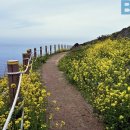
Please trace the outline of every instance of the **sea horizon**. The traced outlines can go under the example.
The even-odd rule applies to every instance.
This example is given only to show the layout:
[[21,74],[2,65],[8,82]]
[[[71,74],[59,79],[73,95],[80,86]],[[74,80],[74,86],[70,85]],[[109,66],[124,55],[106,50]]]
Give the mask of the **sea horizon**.
[[[37,43],[39,44],[35,43],[30,44],[32,43],[27,44],[25,43],[15,44],[17,43],[12,44],[8,43],[4,44],[6,43],[1,44],[3,43],[0,43],[0,77],[4,76],[6,74],[7,70],[7,61],[10,60],[18,60],[20,64],[21,62],[22,64],[22,53],[25,53],[27,49],[32,49],[32,52],[34,48],[37,48],[38,54],[39,54],[40,47],[42,46],[43,52],[44,55],[45,53],[45,46],[49,46],[48,47],[51,45],[59,45],[57,44],[51,44]],[[53,52],[53,47],[52,50]],[[49,49],[48,50],[49,52]]]

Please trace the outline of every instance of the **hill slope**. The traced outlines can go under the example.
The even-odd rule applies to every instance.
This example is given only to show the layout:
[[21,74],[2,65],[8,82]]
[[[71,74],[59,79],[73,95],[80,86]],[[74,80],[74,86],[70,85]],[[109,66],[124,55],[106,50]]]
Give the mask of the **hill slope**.
[[124,39],[114,40],[108,39],[101,42],[99,41],[95,44],[78,47],[78,48],[73,50],[68,53],[68,55],[61,60],[59,65],[61,70],[63,70],[70,81],[71,83],[75,84],[75,86],[82,94],[86,100],[90,102],[97,113],[101,116],[104,121],[106,125],[106,130],[130,130],[130,40],[126,39]]
[[130,26],[126,28],[124,28],[120,31],[113,33],[109,35],[103,35],[98,37],[98,38],[91,41],[86,42],[80,45],[92,44],[98,41],[102,41],[108,39],[108,38],[113,39],[125,38],[129,38],[130,40]]

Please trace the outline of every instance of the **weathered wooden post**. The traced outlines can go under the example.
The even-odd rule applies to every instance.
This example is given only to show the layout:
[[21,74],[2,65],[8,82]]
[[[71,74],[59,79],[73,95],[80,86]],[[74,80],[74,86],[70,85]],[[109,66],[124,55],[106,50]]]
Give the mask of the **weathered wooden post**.
[[42,47],[40,47],[40,55],[42,58]]
[[32,53],[32,50],[30,49],[28,49],[27,52],[29,55],[29,59]]
[[10,105],[11,107],[14,100],[15,96],[19,81],[19,75],[21,74],[11,74],[11,73],[20,71],[19,70],[19,64],[18,60],[10,60],[8,61],[7,62],[8,74],[8,78],[9,92],[10,101]]
[[[28,64],[30,56],[30,54],[28,53],[23,53],[23,67],[25,71],[26,69],[26,68]],[[26,72],[26,74],[29,74],[29,72],[30,66]]]
[[58,44],[58,51],[60,51],[60,44]]
[[35,47],[34,49],[34,57],[36,60],[37,56],[37,52]]
[[56,45],[54,45],[54,53],[56,53]]
[[48,53],[47,46],[45,46],[45,55],[49,54]]
[[52,53],[52,46],[50,44],[50,56]]
[[66,45],[64,45],[64,49],[66,50]]
[[63,50],[63,44],[61,44],[61,50]]
[[[32,54],[32,50],[30,49],[27,50],[27,51],[29,59],[30,59],[30,58]],[[28,72],[26,73],[29,73],[29,71],[31,68],[31,66],[29,64]],[[31,59],[30,61],[30,64],[32,63]]]

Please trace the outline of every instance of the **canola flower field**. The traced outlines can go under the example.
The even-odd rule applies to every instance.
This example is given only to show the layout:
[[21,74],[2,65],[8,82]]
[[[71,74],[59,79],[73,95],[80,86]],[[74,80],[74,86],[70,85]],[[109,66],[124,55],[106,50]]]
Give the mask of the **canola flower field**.
[[86,100],[88,100],[93,107],[95,111],[102,119],[103,120],[107,130],[130,130],[130,40],[126,39],[114,40],[108,39],[104,41],[98,41],[97,43],[89,45],[81,46],[71,51],[60,61],[59,66],[60,69],[65,72],[66,76],[69,80],[72,84],[73,83],[82,94]]
[[[56,100],[52,100],[52,101],[49,105],[48,102],[48,98],[51,94],[51,93],[46,91],[46,86],[43,86],[42,82],[41,81],[41,76],[38,71],[43,63],[47,62],[46,61],[49,57],[49,55],[44,55],[46,56],[39,57],[38,56],[36,60],[33,60],[32,67],[32,68],[29,72],[29,74],[23,74],[22,79],[21,88],[19,97],[17,105],[16,104],[15,109],[13,115],[9,124],[8,125],[8,130],[21,130],[20,126],[21,126],[22,117],[22,113],[24,110],[23,125],[23,129],[26,130],[47,130],[50,128],[58,128],[60,129],[65,126],[65,122],[62,120],[57,121],[53,121],[54,116],[55,118],[54,111],[59,112],[60,109],[59,108]],[[7,76],[0,78],[0,130],[2,130],[2,129],[7,118],[11,107],[10,104],[8,80]],[[14,83],[10,86],[13,88],[17,87],[16,86]],[[49,110],[49,107],[51,107],[55,110],[51,111]],[[23,71],[23,66],[20,66],[20,70]],[[58,53],[67,50],[62,50],[57,52]],[[52,124],[53,122],[53,125],[49,125]]]
[[[24,105],[24,129],[27,130],[45,130],[49,127],[48,126],[46,119],[46,106],[47,104],[46,99],[50,94],[51,93],[47,93],[45,88],[39,80],[40,76],[37,72],[30,72],[30,74],[24,74],[22,79],[21,92],[21,96],[19,96],[23,99],[19,99],[18,104],[15,109],[15,112],[8,126],[8,130],[20,130],[21,119],[21,115],[22,107],[19,111],[20,106]],[[7,77],[2,78],[4,79],[0,79],[0,129],[2,130],[4,124],[8,115],[9,111],[9,89],[7,79]],[[16,87],[13,83],[11,87]]]

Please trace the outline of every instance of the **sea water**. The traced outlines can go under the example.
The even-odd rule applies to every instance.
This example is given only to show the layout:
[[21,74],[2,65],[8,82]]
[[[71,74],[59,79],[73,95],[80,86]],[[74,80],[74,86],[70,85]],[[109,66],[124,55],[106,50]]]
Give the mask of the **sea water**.
[[[40,50],[40,46],[44,47],[43,48],[43,52],[45,52],[45,44],[24,44],[26,43],[22,44],[21,43],[19,44],[14,43],[16,44],[9,44],[11,43],[4,44],[0,43],[0,77],[4,75],[5,73],[6,75],[7,69],[7,61],[10,60],[19,60],[20,63],[22,63],[22,53],[25,53],[27,49],[30,49],[34,50],[32,49],[37,48],[37,50]],[[47,44],[48,48],[49,48],[50,45]],[[49,49],[48,50],[49,52]],[[52,50],[53,52],[53,49]],[[39,51],[38,52],[39,54]]]

